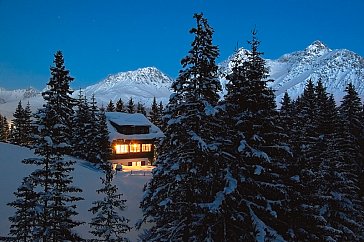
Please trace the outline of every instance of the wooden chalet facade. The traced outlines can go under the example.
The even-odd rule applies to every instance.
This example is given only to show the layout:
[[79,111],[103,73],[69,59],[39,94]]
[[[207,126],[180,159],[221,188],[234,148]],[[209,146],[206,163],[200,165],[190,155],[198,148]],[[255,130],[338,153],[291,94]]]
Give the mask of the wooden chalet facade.
[[155,150],[154,146],[155,140],[163,137],[164,136],[161,130],[147,119],[143,114],[137,113],[132,114],[117,112],[106,112],[107,123],[109,132],[109,138],[112,148],[111,162],[115,168],[118,164],[125,166],[143,166],[152,164],[155,158]]

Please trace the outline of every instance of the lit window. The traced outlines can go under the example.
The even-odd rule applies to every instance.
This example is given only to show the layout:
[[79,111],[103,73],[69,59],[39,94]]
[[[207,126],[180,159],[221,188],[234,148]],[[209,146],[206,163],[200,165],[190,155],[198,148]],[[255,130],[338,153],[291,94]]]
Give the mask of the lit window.
[[137,152],[140,152],[140,144],[130,144],[130,152],[135,152],[133,153]]
[[120,144],[122,145],[115,145],[115,150],[116,154],[123,154],[128,153],[128,145],[124,144]]
[[152,144],[142,144],[142,152],[150,152],[152,148]]

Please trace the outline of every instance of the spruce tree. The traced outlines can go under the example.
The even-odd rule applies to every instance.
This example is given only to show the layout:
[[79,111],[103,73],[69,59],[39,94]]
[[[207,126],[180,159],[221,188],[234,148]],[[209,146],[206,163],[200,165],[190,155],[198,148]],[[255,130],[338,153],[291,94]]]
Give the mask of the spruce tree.
[[[92,138],[93,132],[91,121],[92,123],[92,118],[86,97],[82,95],[82,90],[80,90],[75,112],[73,130],[74,130],[73,143],[73,155],[79,158],[87,160],[89,150],[94,146]],[[91,143],[91,148],[90,146]]]
[[23,144],[27,146],[31,146],[32,144],[32,136],[34,129],[33,125],[32,124],[32,112],[30,107],[30,103],[28,102],[24,110],[24,142]]
[[294,104],[291,99],[288,93],[289,92],[285,92],[284,96],[281,102],[281,107],[279,113],[279,118],[281,125],[280,125],[283,130],[287,133],[286,140],[287,143],[291,145],[292,143],[291,137],[292,135],[293,124],[294,108]]
[[260,41],[256,38],[256,31],[252,31],[252,40],[248,42],[252,49],[247,55],[247,60],[235,57],[232,72],[225,78],[228,80],[227,91],[222,107],[225,111],[224,118],[227,125],[224,138],[231,139],[232,146],[224,148],[237,158],[231,164],[232,169],[238,183],[235,201],[239,202],[239,207],[234,215],[236,224],[232,230],[234,234],[232,241],[283,241],[290,238],[288,233],[289,225],[285,218],[288,212],[287,206],[288,190],[285,183],[290,157],[290,147],[285,141],[287,135],[279,125],[274,93],[267,85],[267,70],[259,48]]
[[109,160],[111,153],[111,146],[109,140],[109,131],[107,125],[107,121],[105,113],[105,110],[102,106],[97,114],[98,125],[97,123],[98,129],[98,135],[94,137],[96,137],[95,146],[98,147],[98,159],[101,164],[104,164],[104,162]]
[[89,129],[89,133],[87,142],[86,142],[88,147],[87,156],[87,160],[88,160],[93,163],[97,164],[101,162],[102,160],[100,157],[100,153],[103,153],[99,150],[103,148],[100,146],[98,137],[104,133],[104,127],[100,127],[100,122],[102,122],[100,119],[100,112],[101,112],[97,106],[97,104],[94,95],[93,95],[91,99],[89,110],[90,114]]
[[161,113],[155,97],[154,96],[153,101],[151,107],[151,111],[149,113],[149,118],[152,123],[159,127],[161,127],[161,119],[162,113]]
[[69,71],[65,69],[63,57],[62,53],[59,51],[55,54],[54,67],[51,67],[51,77],[48,85],[48,89],[42,93],[45,103],[42,108],[35,115],[35,124],[37,128],[34,139],[34,152],[38,157],[23,160],[24,163],[36,165],[38,168],[31,173],[30,177],[33,182],[37,192],[37,199],[36,203],[37,211],[33,233],[34,241],[61,241],[66,240],[73,241],[82,239],[72,229],[82,223],[72,219],[73,216],[77,215],[75,202],[80,200],[81,198],[73,194],[80,192],[80,189],[72,185],[72,178],[69,173],[73,170],[73,161],[64,160],[64,155],[70,152],[70,131],[74,101],[70,96],[72,92],[69,88],[69,82],[74,79],[69,76]]
[[31,114],[29,101],[25,109],[23,107],[21,101],[19,101],[19,102],[14,114],[13,113],[14,118],[12,121],[12,125],[10,141],[12,143],[24,146],[26,146],[30,145],[31,141],[31,134],[32,130],[31,125]]
[[3,128],[4,126],[3,121],[3,117],[0,112],[0,142],[4,142],[5,141],[4,138],[4,133]]
[[296,171],[295,181],[292,185],[291,201],[290,206],[292,213],[288,219],[293,226],[293,232],[295,240],[324,241],[357,241],[361,230],[361,224],[360,206],[356,205],[358,190],[355,184],[358,178],[353,172],[353,165],[345,159],[342,146],[348,143],[340,130],[341,126],[333,96],[329,96],[320,79],[315,86],[309,81],[301,98],[297,102],[297,116],[293,127],[300,127],[294,130],[295,144],[297,153],[296,161],[291,167],[291,171]]
[[59,132],[57,135],[59,138],[56,143],[60,143],[64,146],[59,148],[62,154],[70,154],[71,143],[72,135],[73,114],[74,114],[73,108],[76,103],[75,99],[71,97],[73,91],[70,87],[70,83],[75,79],[69,75],[69,70],[67,70],[64,64],[64,60],[63,55],[61,51],[57,51],[54,56],[55,58],[53,62],[54,66],[50,68],[51,73],[51,77],[47,85],[48,89],[42,93],[44,99],[54,111],[57,115],[59,117],[57,130],[58,128]]
[[216,108],[219,98],[218,93],[221,89],[215,61],[218,55],[218,47],[212,44],[213,31],[202,14],[194,14],[197,26],[190,31],[195,37],[188,55],[181,62],[183,68],[176,80],[172,85],[174,92],[167,105],[164,118],[167,124],[165,131],[165,138],[162,142],[160,152],[156,162],[156,167],[153,171],[153,176],[146,186],[143,200],[141,204],[144,215],[142,222],[152,222],[152,227],[141,236],[144,241],[221,241],[228,239],[230,227],[226,224],[227,220],[231,221],[231,211],[225,203],[236,188],[236,182],[224,161],[227,154],[220,152],[221,140],[216,131],[222,129],[222,123],[218,119]]
[[36,208],[37,194],[34,190],[34,183],[29,177],[25,177],[23,180],[21,185],[14,194],[16,196],[16,200],[12,202],[7,204],[7,205],[17,209],[14,216],[8,218],[11,223],[9,235],[10,235],[9,241],[16,241],[29,242],[33,241],[33,229],[35,228],[36,214]]
[[318,146],[319,154],[316,159],[321,160],[321,168],[319,174],[323,174],[323,178],[318,189],[321,197],[320,207],[320,215],[323,216],[327,223],[322,230],[328,237],[338,241],[359,241],[363,239],[363,233],[364,229],[363,224],[364,218],[362,213],[363,209],[363,204],[357,202],[360,201],[359,190],[357,185],[358,177],[356,172],[357,166],[349,160],[345,160],[344,152],[341,148],[347,141],[341,130],[340,120],[333,96],[334,95],[330,95],[320,109],[320,114],[318,118],[320,131]]
[[15,144],[22,145],[24,140],[23,138],[24,130],[24,109],[22,105],[21,101],[19,101],[18,105],[13,115],[14,117],[14,119],[12,121],[12,130],[10,140],[11,143]]
[[107,104],[106,111],[109,112],[115,112],[115,106],[113,102],[112,101],[111,99],[108,105]]
[[144,106],[141,102],[138,102],[137,105],[137,111],[135,112],[140,113],[146,116],[146,110]]
[[358,167],[359,185],[361,192],[361,196],[364,196],[364,158],[363,135],[364,125],[361,118],[362,112],[362,104],[359,96],[353,85],[349,83],[345,90],[346,94],[343,98],[342,102],[339,108],[341,118],[342,122],[343,132],[345,132],[348,143],[348,145],[345,151],[346,158],[348,161],[355,162]]
[[131,96],[128,102],[127,109],[127,113],[135,113],[135,105],[133,100]]
[[116,112],[124,112],[126,111],[124,105],[123,100],[122,102],[121,98],[117,101],[115,109]]
[[97,190],[97,193],[105,195],[104,196],[103,200],[93,202],[94,206],[88,210],[97,216],[91,219],[90,226],[93,230],[89,231],[98,238],[91,241],[130,241],[124,237],[126,232],[132,228],[128,224],[129,220],[118,213],[124,211],[126,199],[121,199],[122,194],[118,194],[118,188],[112,184],[113,176],[113,172],[111,168],[111,165],[108,160],[111,153],[109,139],[109,135],[107,127],[107,122],[105,114],[105,109],[102,107],[97,114],[98,124],[98,134],[95,138],[95,146],[98,147],[98,157],[100,168],[105,172],[105,178],[101,178],[104,187]]
[[10,134],[10,130],[8,121],[7,120],[6,116],[2,116],[2,118],[0,115],[0,124],[1,122],[0,129],[1,127],[0,134],[0,141],[7,142],[9,138]]

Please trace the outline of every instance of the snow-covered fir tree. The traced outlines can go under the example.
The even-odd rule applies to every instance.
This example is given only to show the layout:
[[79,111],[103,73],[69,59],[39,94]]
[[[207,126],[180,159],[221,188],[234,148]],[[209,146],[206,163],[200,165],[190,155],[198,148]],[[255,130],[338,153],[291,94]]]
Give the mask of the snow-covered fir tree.
[[131,96],[128,102],[128,106],[127,104],[126,111],[129,113],[135,113],[135,105],[132,97]]
[[287,170],[289,156],[289,146],[285,142],[285,135],[278,123],[278,117],[273,90],[267,87],[267,72],[262,54],[258,49],[260,43],[256,37],[256,31],[253,31],[252,40],[248,42],[251,46],[251,50],[247,55],[247,60],[236,59],[232,71],[226,78],[229,82],[227,86],[227,92],[224,103],[226,114],[225,120],[229,126],[229,132],[226,137],[231,137],[234,144],[232,151],[238,159],[233,163],[238,183],[237,203],[239,204],[239,213],[235,215],[239,224],[236,230],[236,241],[282,241],[286,238],[289,226],[284,219],[286,213],[287,189],[284,182]]
[[291,167],[291,173],[295,171],[295,176],[296,183],[292,184],[290,206],[292,212],[288,218],[293,227],[296,240],[303,241],[360,241],[361,222],[360,208],[357,204],[358,197],[357,176],[352,171],[356,170],[352,162],[346,159],[342,148],[347,142],[342,134],[340,122],[333,97],[328,95],[320,79],[315,87],[310,79],[306,86],[304,93],[296,103],[297,113],[292,127],[299,127],[293,130],[293,144],[296,149],[296,160]]
[[140,113],[146,116],[147,113],[145,108],[143,104],[140,102],[137,103],[137,108],[136,112],[139,113]]
[[223,129],[215,108],[219,99],[218,93],[221,89],[215,61],[218,55],[218,49],[212,42],[213,31],[202,14],[194,14],[197,26],[189,31],[195,36],[188,54],[181,62],[183,67],[177,79],[172,85],[174,93],[170,98],[169,103],[166,108],[164,118],[166,123],[165,134],[152,178],[145,187],[145,193],[141,205],[144,215],[139,225],[143,222],[151,222],[152,226],[140,237],[145,241],[223,241],[228,239],[228,227],[224,221],[230,220],[230,209],[224,204],[228,197],[236,189],[236,181],[223,161],[227,159],[221,151],[220,147],[222,143],[217,131]]
[[18,144],[22,144],[23,139],[22,138],[24,123],[24,109],[22,105],[21,101],[19,101],[18,105],[13,115],[14,119],[12,121],[12,130],[10,140],[11,143]]
[[97,132],[92,129],[91,121],[92,120],[90,111],[86,97],[82,94],[82,90],[80,90],[79,95],[77,102],[75,113],[73,120],[74,124],[73,125],[73,133],[74,135],[72,141],[72,145],[73,155],[79,158],[83,159],[87,159],[87,155],[90,148],[94,146],[92,140],[93,136],[93,132]]
[[317,241],[320,237],[320,228],[323,228],[325,223],[321,216],[319,219],[319,207],[316,206],[319,202],[318,194],[316,189],[321,181],[317,176],[321,178],[320,174],[320,168],[321,160],[317,159],[317,145],[319,134],[317,126],[317,100],[315,91],[315,87],[312,80],[308,80],[302,96],[295,103],[295,117],[292,126],[292,146],[294,150],[295,158],[291,165],[289,174],[292,176],[292,181],[290,193],[290,197],[295,199],[290,200],[290,207],[292,212],[288,218],[294,231],[295,240],[300,240]]
[[111,99],[106,108],[107,113],[108,112],[115,112],[115,106],[112,100]]
[[232,147],[223,147],[237,158],[231,164],[231,168],[238,183],[234,202],[239,205],[234,216],[236,223],[232,230],[234,236],[230,241],[282,241],[289,238],[288,232],[289,226],[285,219],[287,211],[288,188],[286,187],[285,180],[290,157],[289,145],[285,141],[286,136],[278,122],[278,117],[273,90],[267,87],[267,71],[262,54],[258,49],[260,43],[256,37],[256,31],[252,31],[252,40],[248,42],[251,46],[251,50],[247,55],[247,61],[236,57],[231,73],[225,78],[228,80],[226,96],[222,106],[225,111],[224,118],[227,125],[225,133],[226,139],[231,139]]
[[[97,105],[97,103],[94,95],[92,95],[89,108],[90,116],[90,129],[89,138],[87,142],[88,146],[88,151],[86,151],[87,160],[93,163],[98,164],[102,162],[103,153],[106,147],[102,144],[104,138],[108,137],[108,133],[106,125],[103,120],[102,113],[104,113],[104,109],[100,110]],[[110,143],[108,148],[107,152],[110,152]],[[105,135],[105,128],[106,130],[106,136]],[[100,136],[102,138],[100,141]]]
[[61,51],[57,51],[55,55],[54,66],[50,68],[51,73],[51,77],[47,85],[48,89],[43,92],[42,95],[44,99],[57,114],[59,118],[58,124],[59,134],[58,133],[59,139],[57,142],[64,144],[64,147],[60,148],[64,154],[70,154],[72,131],[73,116],[74,112],[73,108],[76,104],[76,100],[71,96],[73,91],[70,87],[70,83],[75,79],[69,75],[69,71],[65,68],[63,55]]
[[360,181],[361,196],[364,196],[364,145],[363,141],[364,137],[364,125],[362,121],[362,105],[361,100],[354,86],[350,82],[345,90],[346,94],[343,98],[342,102],[339,108],[340,114],[341,119],[343,123],[343,132],[345,132],[348,142],[349,146],[345,152],[346,158],[351,161],[357,163],[358,167],[358,174]]
[[10,141],[12,143],[25,146],[30,145],[31,141],[31,134],[32,130],[31,125],[31,114],[29,101],[28,103],[26,107],[27,108],[23,108],[21,101],[19,101],[18,105],[13,115],[14,119],[12,121],[12,127]]
[[72,230],[82,223],[74,220],[73,216],[77,215],[75,202],[82,198],[74,195],[82,190],[72,185],[73,179],[70,174],[73,169],[74,161],[64,160],[64,155],[70,152],[70,123],[73,111],[72,108],[74,101],[70,96],[72,92],[69,86],[69,82],[74,79],[69,76],[69,71],[65,69],[63,57],[62,53],[59,51],[55,54],[54,67],[51,67],[51,77],[48,83],[48,89],[42,93],[45,103],[41,109],[35,114],[35,124],[37,128],[34,138],[34,152],[38,157],[23,160],[24,163],[36,165],[37,169],[31,173],[30,178],[36,188],[37,194],[36,208],[37,216],[34,222],[34,226],[33,235],[34,241],[79,241],[81,238]]
[[126,112],[126,110],[124,104],[124,103],[121,98],[116,102],[115,109],[115,111],[118,112]]
[[24,124],[24,145],[29,146],[33,145],[32,144],[32,137],[34,129],[34,128],[32,124],[32,119],[33,115],[31,110],[29,100],[24,110],[24,117],[25,115]]
[[0,116],[0,141],[5,142],[7,142],[10,134],[9,124],[6,117],[1,115]]
[[154,96],[153,101],[151,107],[151,109],[149,113],[149,118],[152,123],[159,127],[161,127],[162,121],[161,122],[162,116],[162,114],[160,110],[157,102],[155,97]]
[[98,133],[95,136],[95,145],[97,148],[97,162],[102,165],[109,159],[112,151],[111,150],[111,146],[109,140],[109,134],[105,112],[105,108],[101,107],[96,116],[98,121],[97,126]]
[[36,208],[37,194],[34,190],[34,183],[29,177],[25,177],[23,180],[21,185],[14,194],[16,198],[16,200],[7,204],[7,205],[12,207],[16,209],[15,215],[8,218],[11,223],[9,235],[12,236],[8,238],[9,241],[30,242],[34,241],[33,235],[33,231],[35,227],[36,215]]
[[279,112],[279,119],[280,125],[285,132],[286,133],[285,140],[288,144],[292,143],[291,139],[292,135],[292,130],[294,129],[293,125],[294,107],[294,103],[291,99],[288,93],[289,92],[285,92],[284,96],[281,102],[281,106]]
[[[112,182],[114,176],[113,172],[111,168],[111,164],[108,162],[107,157],[103,157],[101,168],[105,171],[105,178],[101,178],[103,186],[103,188],[97,190],[97,193],[101,194],[105,197],[101,200],[93,202],[93,207],[88,210],[95,215],[89,224],[92,230],[89,232],[98,238],[90,240],[93,241],[118,242],[121,241],[130,241],[125,237],[125,233],[129,231],[132,228],[128,225],[129,219],[126,218],[120,215],[120,212],[124,211],[126,206],[125,205],[126,200],[122,199],[122,194],[118,194],[118,189]],[[108,148],[105,147],[104,155],[108,153]],[[108,137],[103,137],[106,144],[108,141]],[[103,108],[101,112],[103,114]]]

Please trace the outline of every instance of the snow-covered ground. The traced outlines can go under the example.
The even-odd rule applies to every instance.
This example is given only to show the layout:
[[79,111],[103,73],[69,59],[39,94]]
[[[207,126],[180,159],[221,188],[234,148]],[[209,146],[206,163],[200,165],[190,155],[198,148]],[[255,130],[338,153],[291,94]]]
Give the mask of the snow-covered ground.
[[[15,199],[14,193],[21,183],[22,178],[30,174],[35,167],[23,164],[21,161],[26,158],[34,157],[34,153],[29,149],[13,145],[0,142],[0,232],[0,236],[7,236],[10,224],[8,220],[8,216],[14,216],[15,209],[5,205]],[[75,229],[84,239],[93,237],[88,233],[89,229],[88,223],[93,216],[88,210],[92,206],[92,202],[99,199],[96,190],[102,187],[100,178],[104,173],[89,166],[86,161],[78,160],[73,170],[74,184],[84,190],[80,195],[85,199],[77,203],[79,215],[77,219],[87,223]],[[142,197],[144,184],[151,178],[151,172],[152,167],[146,167],[143,171],[133,168],[124,169],[123,172],[117,172],[114,182],[119,189],[119,192],[124,194],[123,198],[127,200],[127,209],[121,214],[130,219],[130,225],[134,226],[136,221],[141,218],[142,214],[139,207],[139,203]],[[127,235],[131,241],[137,241],[139,231],[132,230]]]

